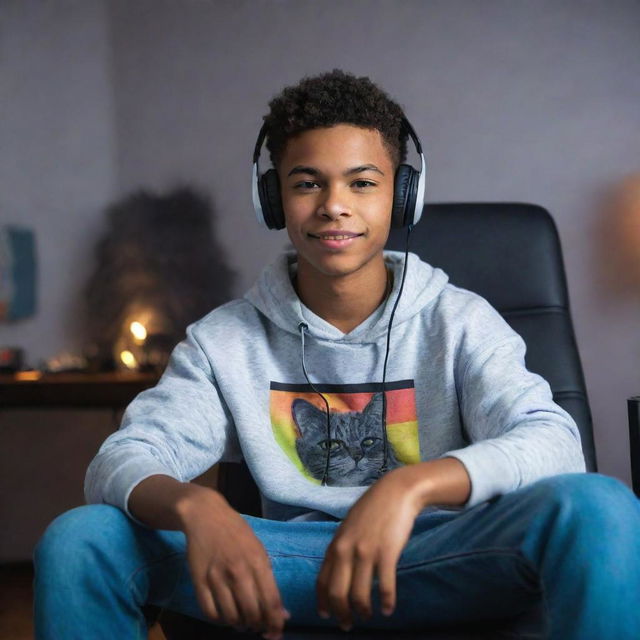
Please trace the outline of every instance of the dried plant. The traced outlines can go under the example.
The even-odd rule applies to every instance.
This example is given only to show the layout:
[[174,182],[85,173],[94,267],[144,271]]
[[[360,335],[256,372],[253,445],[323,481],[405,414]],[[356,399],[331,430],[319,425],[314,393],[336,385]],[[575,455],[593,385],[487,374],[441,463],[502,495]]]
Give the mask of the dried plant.
[[135,317],[145,316],[150,334],[162,335],[168,350],[183,338],[187,325],[231,298],[234,274],[225,261],[222,249],[214,236],[212,222],[213,212],[208,198],[187,187],[181,187],[163,196],[140,190],[107,208],[108,230],[96,247],[97,265],[86,287],[88,351],[101,360],[108,359],[128,322]]

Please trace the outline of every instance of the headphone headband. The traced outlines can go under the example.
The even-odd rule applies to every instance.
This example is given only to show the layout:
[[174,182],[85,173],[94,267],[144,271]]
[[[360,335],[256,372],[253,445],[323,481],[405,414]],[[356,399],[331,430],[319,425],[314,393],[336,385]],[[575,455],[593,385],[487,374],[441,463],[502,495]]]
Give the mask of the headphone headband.
[[264,122],[260,129],[256,143],[254,148],[253,159],[253,163],[257,165],[259,158],[263,143],[266,136],[266,122]]

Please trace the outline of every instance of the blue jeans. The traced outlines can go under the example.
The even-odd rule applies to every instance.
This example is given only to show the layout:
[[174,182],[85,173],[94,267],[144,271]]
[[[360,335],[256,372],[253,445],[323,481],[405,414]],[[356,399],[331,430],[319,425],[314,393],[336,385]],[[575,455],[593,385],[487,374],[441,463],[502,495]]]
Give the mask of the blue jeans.
[[[640,636],[640,502],[620,481],[597,474],[568,474],[549,478],[462,512],[437,512],[420,515],[397,565],[397,608],[391,617],[381,616],[377,580],[372,589],[373,616],[366,623],[354,616],[354,627],[425,629],[501,618],[518,619],[519,637],[564,640],[638,640]],[[140,607],[153,604],[205,620],[193,590],[185,555],[184,533],[141,527],[115,506],[87,505],[65,512],[50,524],[35,549],[34,611],[36,639],[106,638],[146,638],[146,622]],[[336,522],[282,522],[244,516],[268,552],[284,606],[293,616],[285,625],[338,626],[334,618],[323,620],[316,613],[315,581],[326,549],[340,523]]]

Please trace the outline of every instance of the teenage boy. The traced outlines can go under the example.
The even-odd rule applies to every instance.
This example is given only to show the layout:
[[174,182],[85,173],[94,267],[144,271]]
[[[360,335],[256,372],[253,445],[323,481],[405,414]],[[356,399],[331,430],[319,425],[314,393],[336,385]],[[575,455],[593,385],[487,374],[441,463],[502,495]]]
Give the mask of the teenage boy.
[[[447,275],[410,254],[383,252],[393,213],[407,186],[394,179],[406,154],[407,125],[400,107],[370,81],[335,70],[286,89],[271,102],[264,128],[277,179],[262,189],[258,213],[274,227],[280,214],[295,250],[266,269],[250,292],[190,326],[157,386],[140,394],[127,409],[121,428],[107,439],[88,469],[85,488],[88,505],[63,514],[51,524],[36,549],[35,618],[37,638],[142,637],[146,629],[141,607],[148,602],[220,624],[251,628],[273,639],[280,637],[286,620],[298,624],[354,625],[394,628],[425,628],[509,617],[524,632],[559,639],[640,638],[640,510],[633,494],[617,480],[586,473],[577,428],[570,416],[553,402],[547,382],[524,368],[524,342],[482,298],[448,283]],[[245,460],[262,493],[264,519],[238,514],[217,491],[188,482],[219,461]],[[402,287],[390,334],[387,330]]]

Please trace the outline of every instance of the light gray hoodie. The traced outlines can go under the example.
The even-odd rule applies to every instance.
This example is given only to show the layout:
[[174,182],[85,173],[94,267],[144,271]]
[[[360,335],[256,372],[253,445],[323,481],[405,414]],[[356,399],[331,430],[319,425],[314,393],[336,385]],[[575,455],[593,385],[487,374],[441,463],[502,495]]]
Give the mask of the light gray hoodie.
[[[387,469],[450,455],[464,463],[473,484],[468,508],[549,475],[585,470],[578,429],[569,414],[553,402],[548,382],[524,368],[525,343],[482,297],[448,283],[446,274],[409,253],[405,286],[393,320],[385,386],[386,420],[383,416],[382,382],[388,322],[400,286],[404,253],[385,252],[385,261],[394,273],[394,286],[387,302],[347,335],[312,312],[297,297],[291,279],[296,267],[295,254],[284,254],[264,271],[246,296],[218,308],[188,327],[185,340],[176,346],[159,384],[139,394],[126,410],[120,429],[106,439],[87,471],[84,494],[88,503],[110,503],[128,512],[128,497],[137,484],[153,474],[166,474],[186,483],[220,461],[246,461],[262,495],[263,516],[278,520],[344,518],[352,505],[380,475],[386,450]],[[319,394],[308,385],[303,369],[303,355],[310,382]],[[328,425],[325,400],[330,404]]]

